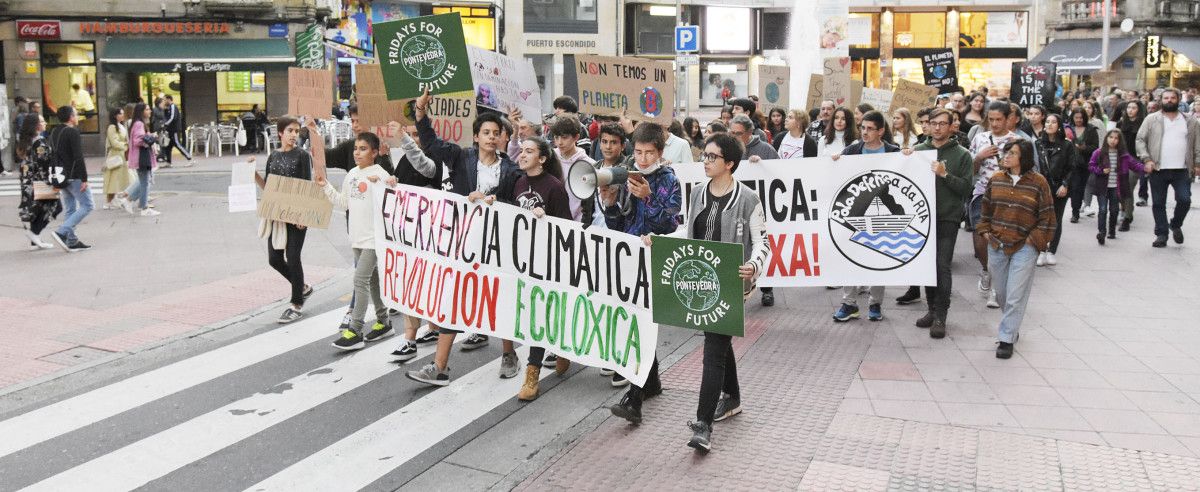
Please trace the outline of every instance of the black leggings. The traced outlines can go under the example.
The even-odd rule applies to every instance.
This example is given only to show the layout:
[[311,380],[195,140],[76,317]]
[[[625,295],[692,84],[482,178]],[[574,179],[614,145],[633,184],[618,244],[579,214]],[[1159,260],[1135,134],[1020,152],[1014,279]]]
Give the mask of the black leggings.
[[1056,218],[1056,227],[1054,235],[1048,249],[1048,252],[1056,254],[1062,233],[1063,224],[1062,224],[1065,213],[1065,209],[1070,197],[1059,198],[1055,195],[1054,200],[1054,207]]
[[726,393],[735,398],[740,398],[740,390],[737,378],[735,355],[732,346],[732,336],[705,332],[705,339],[703,357],[703,368],[697,413],[697,421],[712,424],[716,407],[722,392]]
[[268,237],[268,252],[269,264],[291,283],[291,303],[297,306],[303,306],[304,301],[303,297],[305,285],[303,267],[301,261],[301,255],[307,229],[300,229],[293,225],[286,224],[287,238],[285,249],[281,250],[274,249]]
[[1086,168],[1082,169],[1076,168],[1072,174],[1070,182],[1068,186],[1073,218],[1078,218],[1082,207],[1089,204],[1084,203],[1084,199],[1087,194],[1087,187],[1088,179],[1091,174]]

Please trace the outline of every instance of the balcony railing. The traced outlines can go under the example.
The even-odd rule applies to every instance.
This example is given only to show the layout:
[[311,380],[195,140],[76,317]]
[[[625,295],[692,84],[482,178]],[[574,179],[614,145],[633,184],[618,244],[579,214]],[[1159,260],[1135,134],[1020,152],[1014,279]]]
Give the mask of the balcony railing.
[[[1104,15],[1104,2],[1097,0],[1070,0],[1062,2],[1062,20],[1070,23],[1081,22],[1102,22]],[[1123,18],[1124,10],[1122,3],[1115,0],[1111,2],[1111,19],[1119,19]]]
[[1200,21],[1200,1],[1194,0],[1165,0],[1157,2],[1157,14],[1160,20],[1179,22],[1193,22]]

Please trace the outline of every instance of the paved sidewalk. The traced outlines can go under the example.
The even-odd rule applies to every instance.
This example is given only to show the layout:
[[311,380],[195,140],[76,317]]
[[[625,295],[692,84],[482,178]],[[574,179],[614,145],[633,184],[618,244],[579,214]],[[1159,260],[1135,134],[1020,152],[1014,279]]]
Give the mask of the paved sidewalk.
[[[77,230],[80,237],[94,247],[84,252],[69,254],[58,249],[28,252],[16,211],[17,197],[0,197],[0,252],[0,312],[4,313],[4,323],[0,323],[0,391],[70,372],[101,359],[109,360],[251,313],[283,304],[289,290],[286,282],[267,265],[265,241],[257,238],[257,219],[253,212],[229,214],[225,197],[199,193],[164,192],[157,194],[158,217],[133,217],[121,211],[94,210]],[[309,231],[303,255],[307,282],[316,286],[329,279],[347,277],[350,261],[344,220],[336,213],[329,230]],[[336,296],[349,292],[348,285],[338,283]],[[204,165],[215,169],[227,164],[209,162]]]
[[[1066,225],[1058,266],[1039,268],[1016,356],[1006,361],[993,357],[999,311],[986,308],[975,284],[978,270],[965,231],[960,234],[954,266],[955,284],[947,339],[934,340],[911,323],[924,312],[924,304],[901,307],[892,302],[904,289],[888,288],[884,322],[833,323],[830,316],[840,301],[840,292],[817,289],[778,289],[776,308],[748,305],[747,337],[735,342],[744,413],[714,426],[712,454],[702,456],[685,446],[698,399],[701,347],[664,372],[665,394],[646,403],[640,427],[610,417],[520,484],[520,490],[725,489],[782,490],[1197,490],[1200,485],[1200,330],[1200,297],[1193,280],[1200,275],[1200,258],[1191,242],[1153,250],[1149,208],[1138,208],[1134,229],[1102,247],[1094,243],[1095,219]],[[1184,231],[1200,242],[1200,229],[1193,220]]]

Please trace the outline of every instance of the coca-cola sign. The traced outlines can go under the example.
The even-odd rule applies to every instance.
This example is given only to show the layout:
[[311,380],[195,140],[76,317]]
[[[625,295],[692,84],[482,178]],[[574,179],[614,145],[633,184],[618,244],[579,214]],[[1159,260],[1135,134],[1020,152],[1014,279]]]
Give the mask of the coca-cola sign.
[[34,40],[57,40],[61,38],[61,25],[59,21],[55,20],[16,20],[19,39]]

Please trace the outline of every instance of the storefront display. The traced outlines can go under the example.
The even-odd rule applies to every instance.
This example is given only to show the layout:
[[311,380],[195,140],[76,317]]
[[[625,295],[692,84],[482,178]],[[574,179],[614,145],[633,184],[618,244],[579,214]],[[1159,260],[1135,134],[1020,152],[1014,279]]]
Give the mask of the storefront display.
[[[79,118],[79,128],[82,133],[98,133],[100,118],[98,110],[96,57],[94,42],[41,42],[42,88],[44,107],[52,111],[63,105],[73,105],[77,110]],[[51,127],[61,124],[53,114],[46,122]]]

